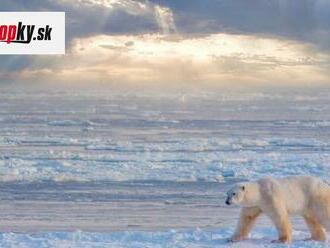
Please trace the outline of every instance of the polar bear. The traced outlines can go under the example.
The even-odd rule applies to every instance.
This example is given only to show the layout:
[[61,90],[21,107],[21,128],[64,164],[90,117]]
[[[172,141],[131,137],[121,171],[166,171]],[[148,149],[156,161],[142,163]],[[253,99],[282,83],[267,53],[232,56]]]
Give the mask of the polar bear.
[[283,178],[264,178],[256,182],[246,182],[237,184],[227,192],[226,205],[237,204],[242,206],[239,221],[235,232],[229,241],[235,242],[247,238],[250,231],[258,216],[263,213],[271,219],[278,231],[279,239],[272,242],[277,242],[290,243],[292,239],[291,232],[291,225],[289,219],[289,215],[300,215],[304,218],[311,233],[311,240],[326,241],[326,235],[325,229],[330,229],[330,186],[320,179],[309,176],[295,176]]

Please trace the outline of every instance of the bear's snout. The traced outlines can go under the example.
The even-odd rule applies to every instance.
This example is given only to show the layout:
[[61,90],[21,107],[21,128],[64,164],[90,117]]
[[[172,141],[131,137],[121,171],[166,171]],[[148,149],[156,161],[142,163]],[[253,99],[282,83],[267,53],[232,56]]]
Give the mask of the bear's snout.
[[225,202],[227,205],[231,205],[231,203],[229,199],[227,198]]

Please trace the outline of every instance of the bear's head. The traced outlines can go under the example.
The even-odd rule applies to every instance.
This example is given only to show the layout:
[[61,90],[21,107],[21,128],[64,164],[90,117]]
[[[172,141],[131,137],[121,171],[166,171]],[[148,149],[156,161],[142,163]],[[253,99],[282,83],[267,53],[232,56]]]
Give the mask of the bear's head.
[[240,183],[238,184],[237,184],[228,191],[227,194],[226,202],[224,202],[228,205],[235,204],[239,204],[243,202],[246,188],[246,186],[244,183]]
[[259,183],[257,182],[242,182],[244,183],[239,183],[233,186],[227,193],[226,203],[227,205],[236,204],[245,207],[251,207],[260,205],[260,202],[262,199],[260,191]]

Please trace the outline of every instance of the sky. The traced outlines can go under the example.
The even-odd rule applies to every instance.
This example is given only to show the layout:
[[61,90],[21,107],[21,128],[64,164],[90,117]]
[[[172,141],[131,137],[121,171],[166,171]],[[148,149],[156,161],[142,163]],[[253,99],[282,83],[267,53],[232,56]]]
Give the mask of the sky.
[[114,88],[127,87],[156,87],[160,88],[179,87],[198,87],[279,86],[301,87],[310,86],[330,86],[330,0],[149,0],[28,0],[1,0],[0,11],[66,11],[66,55],[36,56],[0,56],[0,84],[7,84],[11,85],[22,84],[28,87],[32,85],[69,85],[74,87],[100,85]]

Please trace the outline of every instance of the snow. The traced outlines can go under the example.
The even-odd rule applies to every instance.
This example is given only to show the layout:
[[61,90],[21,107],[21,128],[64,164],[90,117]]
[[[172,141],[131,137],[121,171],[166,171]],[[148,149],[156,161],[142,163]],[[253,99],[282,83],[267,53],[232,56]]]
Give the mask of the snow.
[[[280,176],[303,174],[316,175],[329,182],[330,167],[330,89],[297,90],[293,93],[283,91],[237,92],[194,92],[157,94],[129,92],[125,93],[84,91],[75,93],[62,91],[46,92],[0,91],[0,247],[228,247],[224,240],[232,232],[239,210],[224,207],[224,193],[231,183],[243,180],[253,180],[266,176]],[[269,222],[262,221],[252,235],[252,240],[230,245],[234,247],[279,247],[269,241],[277,236]],[[305,227],[295,229],[296,240],[292,247],[326,247],[316,242],[302,242],[309,235]]]
[[[16,92],[1,93],[0,108],[0,137],[1,161],[0,180],[5,181],[94,181],[102,180],[117,181],[140,180],[197,181],[217,181],[219,177],[225,180],[234,178],[253,179],[269,175],[311,174],[325,178],[329,171],[330,139],[329,91],[307,92],[303,91],[293,97],[282,92],[276,94],[261,92],[223,94],[206,92],[198,94],[185,94],[185,102],[180,101],[182,94],[162,95],[158,96],[138,94],[117,95],[110,92],[71,93],[59,92],[42,92],[34,93]],[[310,109],[321,109],[314,112]]]
[[224,229],[198,229],[177,231],[173,230],[159,232],[142,232],[136,231],[130,232],[126,231],[122,232],[102,233],[91,233],[79,231],[73,232],[56,232],[50,233],[28,234],[5,233],[0,235],[0,243],[1,247],[15,247],[46,248],[50,247],[73,248],[87,247],[132,248],[184,248],[188,247],[195,248],[218,247],[256,248],[287,247],[297,248],[322,247],[328,247],[330,243],[324,243],[313,241],[304,241],[303,239],[308,237],[306,233],[298,232],[294,232],[294,238],[298,238],[290,245],[284,245],[271,243],[276,237],[274,230],[268,228],[258,229],[253,232],[249,240],[233,243],[228,243],[227,239],[232,230]]

